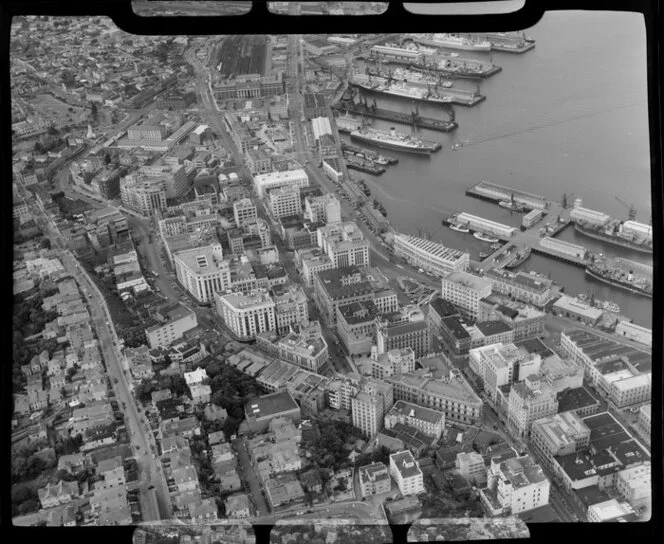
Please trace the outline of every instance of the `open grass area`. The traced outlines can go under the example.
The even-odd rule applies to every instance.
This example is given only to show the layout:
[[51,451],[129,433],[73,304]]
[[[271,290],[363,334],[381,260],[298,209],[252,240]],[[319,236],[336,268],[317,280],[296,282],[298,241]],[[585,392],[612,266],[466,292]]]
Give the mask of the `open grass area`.
[[48,94],[43,94],[34,98],[30,102],[38,113],[47,118],[54,121],[58,125],[69,123],[79,123],[87,120],[90,112],[88,109],[70,105]]

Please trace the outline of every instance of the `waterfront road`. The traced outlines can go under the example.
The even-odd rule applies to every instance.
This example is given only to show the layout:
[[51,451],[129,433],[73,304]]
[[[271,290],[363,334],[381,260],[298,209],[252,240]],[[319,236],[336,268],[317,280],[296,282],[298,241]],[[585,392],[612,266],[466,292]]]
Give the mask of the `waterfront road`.
[[118,338],[105,301],[101,293],[87,273],[67,248],[64,239],[40,205],[42,215],[46,218],[46,229],[50,238],[61,250],[60,257],[63,265],[70,274],[77,279],[90,308],[92,323],[95,329],[101,350],[116,398],[123,411],[132,449],[139,468],[140,482],[138,486],[143,519],[147,521],[171,518],[171,505],[167,487],[160,466],[155,457],[151,454],[151,450],[157,451],[153,435],[140,411],[136,401],[131,392],[128,379],[123,370]]

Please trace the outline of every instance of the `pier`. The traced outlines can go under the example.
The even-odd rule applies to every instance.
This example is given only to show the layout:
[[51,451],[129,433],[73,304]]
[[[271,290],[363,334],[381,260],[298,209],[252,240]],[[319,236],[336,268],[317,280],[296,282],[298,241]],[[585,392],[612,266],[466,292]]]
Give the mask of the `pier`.
[[417,129],[422,128],[443,132],[450,132],[458,127],[458,123],[453,118],[450,120],[436,119],[422,116],[416,111],[409,113],[399,112],[378,108],[374,105],[368,105],[364,103],[356,103],[349,101],[342,101],[332,107],[339,112],[346,112],[354,114],[412,126]]
[[498,203],[502,201],[513,201],[522,206],[528,211],[536,209],[548,210],[550,206],[549,202],[542,196],[485,181],[481,182],[467,189],[465,195],[493,203]]

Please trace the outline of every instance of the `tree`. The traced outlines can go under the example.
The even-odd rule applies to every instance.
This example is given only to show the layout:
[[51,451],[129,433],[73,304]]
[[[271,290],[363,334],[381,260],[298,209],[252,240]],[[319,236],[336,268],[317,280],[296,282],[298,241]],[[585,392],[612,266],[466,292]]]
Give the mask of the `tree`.
[[33,499],[28,499],[22,503],[18,506],[18,510],[19,514],[23,515],[37,511],[39,508],[39,504],[37,500]]
[[92,103],[91,108],[91,115],[94,121],[95,120],[96,121],[98,117],[98,110],[97,105],[96,103]]
[[53,124],[51,125],[50,125],[47,132],[49,135],[56,136],[59,134],[59,130]]
[[39,141],[36,141],[34,145],[34,150],[35,152],[40,154],[44,152],[44,148],[43,144]]
[[40,243],[40,247],[46,249],[51,249],[51,240],[48,238],[43,238]]
[[25,479],[27,475],[27,461],[25,456],[19,455],[14,455],[12,458],[11,473],[13,482],[19,482]]

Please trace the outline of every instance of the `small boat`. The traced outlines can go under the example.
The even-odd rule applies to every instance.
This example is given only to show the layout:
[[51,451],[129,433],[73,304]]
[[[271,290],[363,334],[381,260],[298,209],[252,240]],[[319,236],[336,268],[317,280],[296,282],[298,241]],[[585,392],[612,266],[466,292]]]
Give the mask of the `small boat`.
[[499,239],[482,233],[478,231],[476,231],[473,235],[475,238],[489,243],[496,243],[500,241]]
[[496,250],[500,249],[501,248],[501,244],[499,243],[495,243],[490,245],[491,249]]
[[457,53],[450,53],[449,56],[453,58],[459,57],[459,54]]
[[612,301],[606,301],[604,304],[604,309],[608,312],[615,313],[619,313],[620,311],[620,306],[616,303]]
[[459,224],[450,224],[449,227],[451,229],[459,232],[468,233],[470,232],[469,228]]
[[450,148],[453,150],[457,150],[461,148],[463,144],[457,143]]
[[481,251],[480,251],[479,255],[481,259],[484,259],[488,257],[492,254],[492,251],[488,250],[483,250]]

